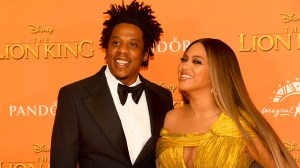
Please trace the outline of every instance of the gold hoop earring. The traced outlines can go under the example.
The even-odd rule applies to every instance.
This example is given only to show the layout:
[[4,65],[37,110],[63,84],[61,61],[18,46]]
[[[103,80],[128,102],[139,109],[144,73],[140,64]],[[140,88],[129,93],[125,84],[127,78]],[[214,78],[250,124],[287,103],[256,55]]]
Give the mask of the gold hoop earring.
[[218,95],[216,91],[214,90],[216,89],[211,89],[211,93],[217,96]]

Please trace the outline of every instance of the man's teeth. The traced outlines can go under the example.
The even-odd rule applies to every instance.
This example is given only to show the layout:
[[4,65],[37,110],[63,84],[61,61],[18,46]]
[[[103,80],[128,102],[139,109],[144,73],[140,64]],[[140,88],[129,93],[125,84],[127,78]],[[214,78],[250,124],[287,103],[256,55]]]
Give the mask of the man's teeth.
[[117,60],[116,62],[120,64],[127,64],[128,62],[129,61],[121,60]]
[[187,79],[191,79],[192,77],[189,75],[181,75],[181,78]]

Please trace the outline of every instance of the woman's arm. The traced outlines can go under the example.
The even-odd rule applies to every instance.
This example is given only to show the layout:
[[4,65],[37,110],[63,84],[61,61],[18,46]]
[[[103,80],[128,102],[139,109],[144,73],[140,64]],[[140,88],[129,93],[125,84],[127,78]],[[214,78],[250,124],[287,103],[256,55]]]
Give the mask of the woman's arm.
[[256,149],[256,150],[249,144],[246,145],[246,150],[251,157],[257,162],[265,168],[276,168],[276,164],[274,159],[272,155],[263,144],[259,137],[253,137],[252,140],[253,140],[253,144]]

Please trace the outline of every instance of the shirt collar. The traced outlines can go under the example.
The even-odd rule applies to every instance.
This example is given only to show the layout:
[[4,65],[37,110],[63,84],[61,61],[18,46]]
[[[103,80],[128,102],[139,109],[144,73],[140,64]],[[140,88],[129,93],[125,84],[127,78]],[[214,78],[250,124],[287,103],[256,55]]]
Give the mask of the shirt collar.
[[[113,94],[117,93],[118,84],[121,83],[119,84],[123,84],[114,76],[113,75],[110,71],[108,65],[107,68],[105,70],[105,74],[109,87],[111,91],[111,93],[115,93]],[[133,86],[139,85],[138,84],[142,83],[139,76],[138,76],[136,81],[131,85],[130,84],[131,88]]]

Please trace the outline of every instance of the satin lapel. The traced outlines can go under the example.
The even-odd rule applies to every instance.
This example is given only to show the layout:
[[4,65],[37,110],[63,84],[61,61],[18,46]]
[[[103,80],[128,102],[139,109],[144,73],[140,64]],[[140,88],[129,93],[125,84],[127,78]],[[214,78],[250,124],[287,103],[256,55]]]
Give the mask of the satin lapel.
[[103,67],[99,74],[99,78],[96,79],[94,83],[91,84],[88,88],[92,94],[91,96],[87,98],[84,102],[90,114],[99,127],[103,133],[109,140],[113,147],[118,151],[125,157],[126,157],[127,161],[130,160],[125,135],[122,127],[121,122],[116,109],[105,77]]
[[164,117],[162,112],[160,109],[160,100],[157,94],[153,89],[154,88],[149,87],[148,82],[144,78],[140,76],[140,77],[142,81],[145,85],[145,91],[147,102],[149,113],[150,118],[151,130],[152,136],[145,145],[143,149],[139,155],[135,163],[135,165],[140,163],[141,162],[145,159],[149,158],[149,152],[150,154],[155,152],[156,139],[158,138],[162,125],[164,121]]
[[160,105],[161,107],[161,103],[160,99],[156,93],[150,88],[146,85],[145,90],[146,96],[149,112],[151,127],[152,137],[153,135],[157,136],[153,138],[157,138],[161,129],[161,124],[163,124],[164,120],[163,112],[161,110]]

